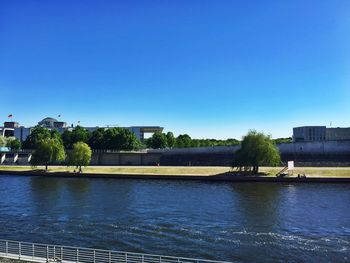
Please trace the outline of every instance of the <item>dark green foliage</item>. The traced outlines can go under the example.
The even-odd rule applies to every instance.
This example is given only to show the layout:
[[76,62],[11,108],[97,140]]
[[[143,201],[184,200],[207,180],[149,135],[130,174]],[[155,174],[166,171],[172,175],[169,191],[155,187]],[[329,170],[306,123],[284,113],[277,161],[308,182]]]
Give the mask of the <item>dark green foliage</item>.
[[101,129],[94,131],[90,140],[90,144],[93,149],[99,149],[118,150],[116,151],[124,150],[128,151],[129,150],[136,150],[141,148],[141,143],[133,132],[128,129],[116,127],[111,128],[104,130]]
[[257,132],[254,130],[250,130],[247,135],[243,137],[241,148],[235,152],[234,156],[233,167],[237,168],[240,170],[251,171],[254,173],[258,173],[259,166],[263,165],[270,166],[276,166],[281,163],[280,154],[273,140],[268,136],[262,133]]
[[51,138],[51,134],[50,130],[47,129],[40,126],[36,126],[36,127],[32,129],[31,133],[26,139],[23,143],[22,148],[25,149],[36,149],[37,145],[43,140]]
[[167,146],[167,136],[163,133],[159,132],[155,132],[152,136],[151,138],[147,139],[146,143],[149,148],[157,149],[166,148]]
[[14,140],[9,140],[7,143],[7,147],[10,147],[12,151],[13,150],[17,150],[21,149],[21,142],[17,139],[12,139]]
[[90,132],[84,128],[80,126],[76,126],[72,131],[66,130],[63,132],[62,137],[63,143],[65,148],[68,149],[72,149],[74,144],[77,142],[83,142],[88,143],[89,141],[90,136]]
[[186,134],[182,134],[184,135],[179,135],[176,139],[175,147],[179,148],[183,148],[192,147],[193,145],[192,140],[190,136]]
[[278,138],[273,140],[276,144],[287,143],[291,143],[293,142],[292,137],[289,137],[285,138]]
[[98,129],[92,132],[89,141],[89,146],[93,149],[104,149],[106,148],[105,143],[105,129],[103,128],[98,128]]
[[112,144],[110,145],[112,150],[136,150],[140,148],[141,144],[137,137],[136,136],[133,132],[127,129],[123,128],[111,128],[114,129],[114,134],[112,138],[111,137]]
[[176,140],[173,133],[171,132],[167,132],[166,136],[167,142],[167,146],[170,148],[174,147]]
[[65,160],[65,153],[62,141],[56,138],[47,138],[42,140],[36,144],[36,147],[31,160],[31,165],[34,166],[41,165],[45,165],[45,169],[47,170],[49,164],[60,162]]

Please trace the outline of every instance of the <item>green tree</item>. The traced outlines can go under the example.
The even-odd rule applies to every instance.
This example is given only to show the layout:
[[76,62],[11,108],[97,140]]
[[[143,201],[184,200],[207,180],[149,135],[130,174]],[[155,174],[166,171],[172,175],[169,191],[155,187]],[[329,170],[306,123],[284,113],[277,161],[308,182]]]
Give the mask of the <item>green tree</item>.
[[293,139],[292,141],[292,137],[289,137],[285,138],[280,138],[274,139],[274,141],[276,144],[287,143],[292,143]]
[[22,148],[25,149],[36,149],[37,145],[43,140],[45,140],[51,138],[51,131],[46,128],[39,126],[37,126],[32,129],[30,134],[23,143]]
[[48,169],[48,165],[55,163],[60,162],[65,160],[65,154],[64,147],[61,141],[56,138],[48,138],[41,140],[36,146],[36,148],[33,154],[31,161],[32,166],[43,165],[45,165],[46,172]]
[[166,148],[167,146],[167,136],[163,133],[159,132],[155,132],[152,136],[152,137],[147,140],[147,146],[151,148],[156,149]]
[[82,171],[82,166],[86,166],[90,164],[92,152],[91,149],[88,144],[87,144],[83,142],[78,142],[73,145],[73,149],[69,157],[69,163],[74,166],[79,167],[79,173],[83,172]]
[[192,145],[192,140],[190,136],[186,134],[182,134],[184,135],[179,135],[176,139],[176,141],[175,146],[179,148],[184,148],[193,146]]
[[251,171],[254,173],[258,173],[259,166],[265,165],[272,166],[278,166],[281,162],[280,155],[279,151],[271,137],[262,133],[260,133],[254,130],[250,130],[247,135],[244,136],[241,144],[241,148],[235,152],[234,156],[233,167],[237,168],[242,171],[242,169]]
[[112,127],[114,128],[107,129],[104,134],[104,145],[106,149],[115,150],[119,151],[122,150],[130,151],[131,150],[135,150],[140,148],[142,144],[141,143],[133,132],[128,129],[116,127]]
[[89,146],[93,149],[105,149],[105,129],[103,128],[99,128],[95,130],[91,133],[91,135],[89,139]]
[[0,135],[0,147],[4,147],[8,144],[7,143],[6,137]]
[[21,143],[18,139],[14,138],[13,138],[7,141],[7,147],[10,147],[12,151],[13,150],[17,150],[21,149]]
[[89,142],[90,134],[90,132],[84,128],[80,126],[76,126],[73,130],[65,130],[62,135],[62,138],[64,146],[67,149],[72,149],[74,144],[77,142],[81,141],[87,143]]
[[174,147],[176,140],[173,133],[171,132],[167,132],[166,136],[167,140],[167,146],[170,148]]

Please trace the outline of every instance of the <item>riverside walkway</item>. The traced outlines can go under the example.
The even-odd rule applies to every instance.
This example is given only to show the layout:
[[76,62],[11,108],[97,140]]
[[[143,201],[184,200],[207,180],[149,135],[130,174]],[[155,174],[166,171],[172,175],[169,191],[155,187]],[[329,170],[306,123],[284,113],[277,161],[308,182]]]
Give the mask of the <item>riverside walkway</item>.
[[75,262],[90,263],[156,263],[230,263],[223,261],[208,260],[200,259],[168,256],[128,252],[117,251],[86,248],[44,244],[23,242],[18,241],[4,240],[0,239],[0,258],[15,259],[30,262],[64,262],[71,263]]

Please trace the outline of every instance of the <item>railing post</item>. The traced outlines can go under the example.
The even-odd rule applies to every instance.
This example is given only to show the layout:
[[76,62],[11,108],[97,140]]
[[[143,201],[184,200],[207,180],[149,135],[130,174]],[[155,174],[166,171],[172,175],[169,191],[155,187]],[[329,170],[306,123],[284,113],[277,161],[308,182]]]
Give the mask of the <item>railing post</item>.
[[127,253],[125,253],[125,263],[127,263],[128,262]]
[[63,261],[63,247],[60,247],[60,260]]
[[6,241],[6,255],[8,255],[8,241]]
[[21,257],[21,242],[18,243],[19,251],[19,260]]
[[159,263],[163,262],[162,261],[161,255],[159,258]]
[[34,259],[35,252],[34,251],[34,242],[32,245],[32,259]]
[[79,261],[79,248],[77,248],[76,252],[77,250],[76,257],[76,262],[78,263]]
[[109,251],[109,263],[111,263],[111,251]]
[[144,255],[142,253],[142,263],[144,263]]
[[46,262],[50,261],[49,260],[48,250],[48,246],[46,246]]
[[96,256],[96,252],[94,248],[93,253],[94,251],[93,259],[93,263],[95,263]]

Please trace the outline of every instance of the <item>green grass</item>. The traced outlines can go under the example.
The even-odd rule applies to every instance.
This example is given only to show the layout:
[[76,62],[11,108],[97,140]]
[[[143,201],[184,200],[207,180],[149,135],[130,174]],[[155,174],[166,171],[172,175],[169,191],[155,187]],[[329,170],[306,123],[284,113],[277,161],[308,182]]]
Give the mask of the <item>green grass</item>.
[[[160,167],[150,166],[91,166],[83,168],[83,172],[88,173],[132,174],[153,174],[157,175],[161,174],[168,175],[202,175],[207,176],[214,175],[231,171],[231,167],[201,167],[167,166]],[[297,167],[294,172],[295,177],[299,173],[309,176],[320,177],[350,177],[350,167]],[[0,170],[7,171],[23,171],[44,170],[45,166],[39,166],[33,169],[29,166],[0,166]],[[283,168],[280,167],[261,167],[258,172],[266,173],[267,176],[276,176],[274,175]],[[73,173],[75,167],[57,166],[49,166],[49,172],[68,172]]]

